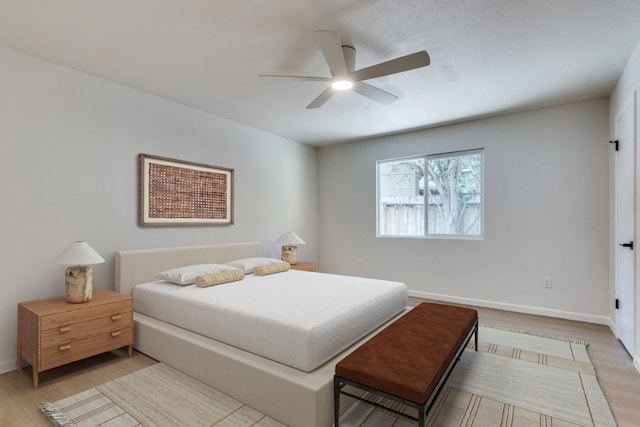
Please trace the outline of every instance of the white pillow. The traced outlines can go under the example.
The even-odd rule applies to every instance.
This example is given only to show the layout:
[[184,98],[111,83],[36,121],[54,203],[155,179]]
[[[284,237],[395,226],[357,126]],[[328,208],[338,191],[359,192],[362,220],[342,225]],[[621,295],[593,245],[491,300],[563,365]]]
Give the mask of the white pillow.
[[190,265],[165,271],[158,273],[154,276],[158,279],[170,282],[179,285],[190,285],[195,283],[197,277],[202,275],[218,273],[224,271],[238,269],[228,265],[220,264],[199,264],[197,265]]
[[226,265],[242,269],[245,274],[249,274],[253,273],[254,268],[260,266],[269,265],[282,262],[282,260],[278,259],[262,257],[255,257],[251,258],[246,258],[233,261],[226,263]]

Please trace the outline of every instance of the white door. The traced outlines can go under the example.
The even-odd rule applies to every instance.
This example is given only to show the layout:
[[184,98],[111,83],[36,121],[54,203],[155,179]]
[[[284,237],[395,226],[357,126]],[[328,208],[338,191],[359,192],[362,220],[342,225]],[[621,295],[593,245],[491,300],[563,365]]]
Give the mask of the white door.
[[635,225],[634,220],[634,214],[635,190],[634,186],[635,142],[634,134],[635,122],[635,96],[621,109],[616,118],[616,137],[618,148],[616,155],[616,192],[615,196],[616,210],[616,250],[615,254],[616,266],[616,297],[617,301],[616,322],[616,333],[627,350],[631,354],[635,354],[635,333],[634,250],[634,244],[640,244],[640,242],[633,242]]

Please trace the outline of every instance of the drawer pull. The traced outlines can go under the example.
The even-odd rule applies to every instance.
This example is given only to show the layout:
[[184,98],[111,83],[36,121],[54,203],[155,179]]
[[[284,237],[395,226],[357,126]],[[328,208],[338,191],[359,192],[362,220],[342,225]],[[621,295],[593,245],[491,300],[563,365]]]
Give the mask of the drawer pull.
[[65,345],[61,345],[59,348],[60,351],[63,351],[71,349],[71,344],[63,344]]
[[65,326],[63,326],[59,328],[59,332],[62,333],[71,331],[71,326],[69,325]]
[[121,335],[122,332],[119,330],[117,331],[115,331],[111,332],[112,337],[116,337],[120,335]]
[[120,314],[114,314],[116,315],[112,315],[111,318],[114,321],[121,319],[122,315]]

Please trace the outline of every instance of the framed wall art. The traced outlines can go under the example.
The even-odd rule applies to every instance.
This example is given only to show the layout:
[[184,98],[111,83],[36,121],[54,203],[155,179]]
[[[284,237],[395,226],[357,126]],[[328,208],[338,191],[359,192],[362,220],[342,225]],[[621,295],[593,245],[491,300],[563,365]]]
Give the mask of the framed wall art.
[[139,153],[138,159],[139,167],[139,188],[138,192],[139,206],[138,224],[142,226],[161,225],[233,225],[233,192],[234,188],[233,177],[234,173],[233,169]]

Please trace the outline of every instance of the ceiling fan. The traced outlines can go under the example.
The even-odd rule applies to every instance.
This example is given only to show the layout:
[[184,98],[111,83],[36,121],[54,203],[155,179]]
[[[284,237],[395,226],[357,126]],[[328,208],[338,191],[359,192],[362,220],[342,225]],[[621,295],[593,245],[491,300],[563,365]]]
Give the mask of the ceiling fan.
[[260,77],[270,77],[294,79],[304,81],[322,81],[331,82],[330,86],[311,102],[306,108],[311,109],[319,108],[337,91],[352,90],[361,95],[385,105],[389,104],[397,100],[397,96],[362,81],[398,73],[430,65],[430,57],[426,51],[420,51],[355,71],[355,49],[351,46],[342,45],[337,32],[322,30],[316,31],[318,43],[329,66],[331,77],[298,76],[284,75],[260,75]]

